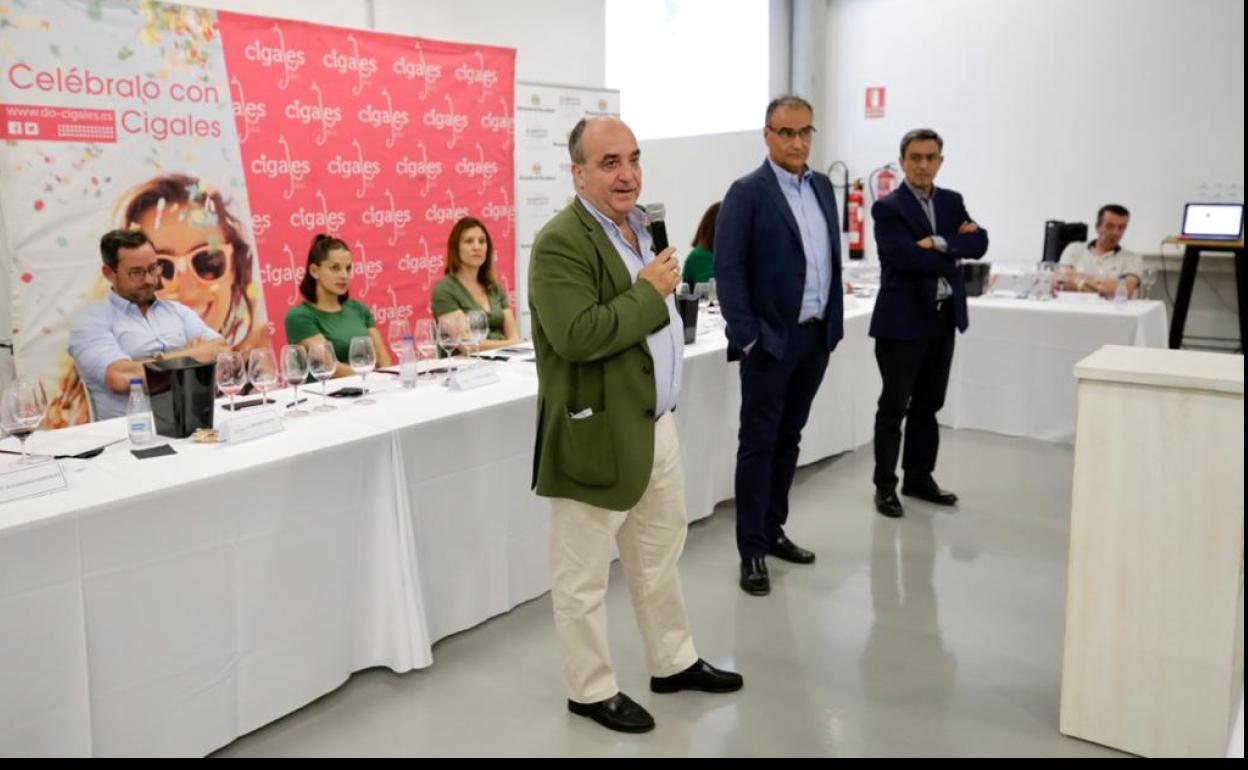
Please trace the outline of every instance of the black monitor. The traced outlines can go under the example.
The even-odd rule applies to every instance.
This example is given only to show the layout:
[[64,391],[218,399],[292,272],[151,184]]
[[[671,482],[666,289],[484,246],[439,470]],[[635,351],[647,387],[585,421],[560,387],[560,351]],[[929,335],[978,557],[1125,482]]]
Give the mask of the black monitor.
[[1088,237],[1088,227],[1086,223],[1076,222],[1067,223],[1055,220],[1048,220],[1045,225],[1045,235],[1042,262],[1058,263],[1065,248],[1069,243],[1086,241]]

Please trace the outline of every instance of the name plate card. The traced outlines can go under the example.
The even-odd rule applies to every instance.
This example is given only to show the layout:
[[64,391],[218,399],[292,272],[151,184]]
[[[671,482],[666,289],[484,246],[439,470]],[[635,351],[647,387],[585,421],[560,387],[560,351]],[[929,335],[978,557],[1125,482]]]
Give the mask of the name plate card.
[[453,390],[465,391],[500,382],[500,378],[496,371],[490,366],[471,366],[458,368],[450,374],[448,385]]
[[14,464],[0,468],[0,504],[15,500],[61,491],[68,488],[68,484],[59,462],[52,460],[35,464]]
[[245,412],[232,415],[219,429],[222,441],[229,444],[236,444],[281,432],[284,428],[281,411],[277,404],[255,408]]

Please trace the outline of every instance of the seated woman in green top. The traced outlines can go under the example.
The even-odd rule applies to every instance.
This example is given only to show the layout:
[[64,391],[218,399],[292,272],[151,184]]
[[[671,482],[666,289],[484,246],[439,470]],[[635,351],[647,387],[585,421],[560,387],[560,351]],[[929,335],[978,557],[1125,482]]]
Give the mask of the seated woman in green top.
[[448,239],[445,275],[434,287],[431,303],[433,314],[440,323],[443,319],[462,316],[472,309],[486,312],[489,320],[489,333],[480,350],[488,350],[512,346],[522,341],[506,292],[496,279],[494,272],[494,249],[491,237],[483,223],[471,217],[464,217],[455,224]]
[[716,202],[710,206],[704,214],[699,225],[692,243],[693,249],[686,258],[681,279],[692,288],[699,283],[707,283],[714,278],[712,246],[713,248],[716,220],[722,203]]
[[348,298],[352,272],[352,256],[344,241],[323,233],[315,236],[309,252],[307,268],[298,290],[306,301],[288,311],[285,320],[286,335],[290,343],[310,347],[313,343],[327,341],[332,343],[338,364],[334,377],[350,376],[354,373],[349,364],[350,341],[356,337],[367,336],[372,339],[379,368],[392,365],[391,357],[367,305]]

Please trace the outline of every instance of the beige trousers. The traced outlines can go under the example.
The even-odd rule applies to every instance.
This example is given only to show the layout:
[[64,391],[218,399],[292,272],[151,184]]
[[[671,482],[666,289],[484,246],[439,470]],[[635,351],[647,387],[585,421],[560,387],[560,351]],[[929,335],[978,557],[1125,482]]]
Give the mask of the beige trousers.
[[606,595],[613,540],[617,543],[652,676],[666,677],[690,667],[697,661],[677,568],[687,532],[683,471],[674,419],[669,412],[656,422],[654,459],[650,482],[638,504],[631,511],[613,511],[562,498],[552,499],[551,541],[552,599],[566,688],[570,699],[584,704],[613,697],[619,690],[612,667],[607,636]]

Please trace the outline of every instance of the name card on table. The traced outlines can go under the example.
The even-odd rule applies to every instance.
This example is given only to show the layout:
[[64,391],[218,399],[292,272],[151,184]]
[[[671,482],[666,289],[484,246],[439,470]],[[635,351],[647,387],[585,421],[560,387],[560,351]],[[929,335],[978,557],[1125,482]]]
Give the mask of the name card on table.
[[233,415],[219,428],[222,441],[231,444],[236,444],[284,431],[281,409],[276,405],[262,407]]
[[0,504],[10,501],[61,491],[67,488],[68,484],[59,462],[50,460],[34,464],[14,464],[0,468]]
[[496,383],[502,381],[493,367],[485,366],[460,367],[450,374],[448,385],[453,390],[464,391]]

